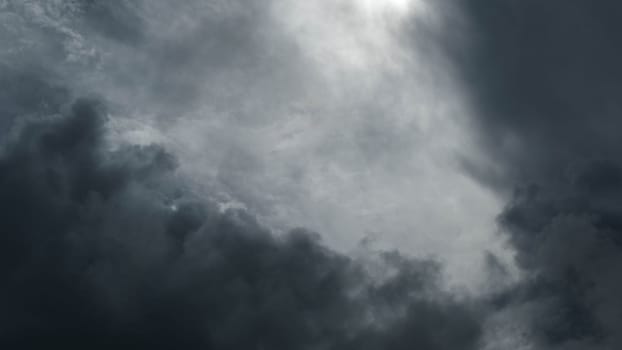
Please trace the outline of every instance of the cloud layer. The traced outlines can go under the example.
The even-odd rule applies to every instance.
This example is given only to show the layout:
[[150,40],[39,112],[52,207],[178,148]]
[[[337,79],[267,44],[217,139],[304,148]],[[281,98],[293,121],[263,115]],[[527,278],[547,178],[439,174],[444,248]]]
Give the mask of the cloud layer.
[[278,238],[259,225],[247,211],[237,209],[219,210],[215,204],[191,196],[175,172],[176,160],[159,146],[111,146],[106,143],[104,105],[95,101],[82,99],[57,106],[57,113],[38,117],[23,124],[3,146],[0,161],[0,194],[3,214],[0,274],[4,287],[0,293],[0,344],[7,348],[63,347],[69,349],[87,348],[189,349],[274,348],[309,349],[401,349],[415,346],[431,349],[474,349],[480,335],[479,312],[467,303],[461,303],[437,289],[438,267],[434,262],[407,259],[396,253],[382,253],[374,266],[384,270],[382,278],[376,278],[367,265],[325,248],[315,234],[299,229]]
[[474,153],[468,113],[435,37],[444,27],[433,6],[422,1],[398,2],[393,1],[371,2],[351,0],[300,2],[285,0],[266,1],[259,4],[251,1],[187,0],[175,5],[167,1],[31,1],[7,1],[4,13],[8,42],[3,58],[8,71],[38,77],[51,87],[62,86],[72,97],[96,95],[105,101],[112,116],[110,126],[121,139],[137,144],[160,143],[179,158],[179,169],[196,185],[195,192],[205,192],[235,206],[246,207],[264,224],[281,233],[300,225],[321,233],[328,244],[341,251],[353,251],[363,238],[387,249],[400,248],[419,255],[442,256],[454,281],[474,285],[481,281],[482,250],[502,251],[492,221],[501,206],[495,195],[463,173],[458,155]]
[[619,63],[622,53],[618,45],[622,7],[616,1],[500,1],[493,3],[475,0],[461,3],[462,14],[466,15],[470,50],[454,56],[463,72],[466,86],[475,103],[483,148],[490,154],[496,166],[466,164],[479,179],[512,197],[500,218],[517,253],[517,262],[527,275],[521,286],[509,292],[509,303],[516,313],[525,317],[529,326],[525,334],[537,349],[612,349],[620,347],[619,329],[621,324],[619,299],[620,285],[615,277],[621,269],[620,228],[620,191],[622,183],[620,156],[620,96],[622,89]]
[[[0,233],[0,345],[9,348],[64,347],[68,348],[349,349],[614,349],[622,346],[619,291],[622,174],[619,108],[622,52],[617,45],[622,7],[614,1],[398,1],[320,0],[311,2],[222,0],[152,1],[0,0],[0,210],[2,214]],[[469,294],[453,287],[466,284]]]
[[[0,210],[3,214],[0,247],[0,309],[0,347],[15,348],[241,349],[397,349],[474,349],[481,341],[485,311],[480,302],[446,291],[440,263],[429,259],[414,259],[395,251],[364,248],[358,259],[338,252],[322,243],[319,235],[307,229],[276,231],[258,221],[283,205],[283,200],[297,197],[296,181],[283,188],[272,175],[261,175],[268,164],[287,169],[292,163],[262,158],[268,135],[252,136],[254,128],[291,123],[279,106],[302,100],[304,113],[319,101],[336,101],[345,91],[321,95],[317,85],[346,72],[325,72],[330,78],[313,79],[314,66],[304,68],[344,41],[309,50],[319,40],[311,35],[302,50],[291,37],[276,30],[272,10],[300,11],[288,3],[259,7],[248,2],[191,1],[174,5],[168,2],[2,1],[2,37],[7,43],[1,57],[0,75],[6,88],[1,95]],[[359,43],[355,35],[350,49],[365,59],[358,64],[380,65],[364,56],[366,45],[384,46],[383,38],[371,35],[371,42]],[[398,150],[380,121],[356,132],[380,134],[390,148]],[[347,117],[360,101],[325,105],[328,118],[341,109]],[[376,163],[383,160],[374,148],[374,136],[357,157],[368,156]],[[296,31],[295,23],[281,23],[278,28]],[[317,94],[313,100],[300,99],[308,90]],[[305,176],[309,167],[293,171]],[[321,132],[334,125],[326,120]]]

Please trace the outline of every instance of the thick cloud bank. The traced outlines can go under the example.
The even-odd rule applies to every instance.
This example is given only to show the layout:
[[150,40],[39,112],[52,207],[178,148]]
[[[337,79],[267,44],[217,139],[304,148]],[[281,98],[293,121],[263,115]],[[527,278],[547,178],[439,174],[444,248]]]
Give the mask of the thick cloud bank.
[[618,1],[473,1],[460,4],[469,26],[470,52],[458,56],[469,92],[476,104],[483,146],[497,163],[496,167],[474,167],[474,174],[494,188],[507,192],[518,186],[500,219],[517,251],[517,261],[527,276],[521,287],[508,293],[507,303],[517,314],[525,317],[529,326],[525,334],[537,349],[616,349],[621,347],[622,310],[619,275],[622,270],[622,204],[621,117],[622,80],[621,59],[622,7]]
[[192,198],[175,172],[176,160],[159,146],[110,145],[106,141],[106,120],[104,106],[96,101],[80,99],[71,104],[61,104],[21,123],[2,146],[0,157],[0,210],[2,214],[0,254],[0,309],[0,345],[7,349],[63,348],[68,349],[406,349],[473,349],[481,334],[479,316],[467,302],[459,303],[437,289],[438,265],[429,261],[408,260],[396,253],[383,253],[374,266],[383,270],[383,278],[376,278],[369,266],[325,248],[315,234],[298,229],[278,238],[262,227],[245,210],[222,210],[205,200]]
[[[617,278],[622,266],[622,214],[621,61],[622,5],[612,0],[463,0],[322,0],[303,2],[291,0],[132,0],[0,0],[0,347],[11,349],[57,348],[216,349],[537,349],[605,350],[622,348],[622,285]],[[457,281],[468,285],[471,298],[453,289]],[[439,259],[414,259],[389,247]],[[512,253],[516,266],[506,264]],[[509,251],[499,247],[507,239]]]
[[[247,210],[273,231],[284,232],[299,225],[322,233],[326,244],[341,251],[353,251],[363,238],[387,249],[399,248],[418,255],[440,256],[453,280],[473,286],[482,281],[483,250],[501,251],[499,241],[494,236],[494,217],[502,205],[493,194],[463,173],[457,155],[473,153],[474,144],[469,131],[469,121],[435,37],[443,27],[431,3],[420,0],[329,0],[306,1],[284,0],[117,0],[0,0],[0,61],[6,72],[0,78],[7,100],[23,99],[25,108],[6,112],[12,116],[0,122],[0,134],[8,130],[9,118],[29,114],[67,96],[97,96],[105,100],[111,115],[110,127],[118,131],[119,138],[137,144],[162,143],[179,160],[179,172],[185,172],[198,189]],[[31,94],[14,95],[22,87]],[[9,102],[2,109],[14,108]]]

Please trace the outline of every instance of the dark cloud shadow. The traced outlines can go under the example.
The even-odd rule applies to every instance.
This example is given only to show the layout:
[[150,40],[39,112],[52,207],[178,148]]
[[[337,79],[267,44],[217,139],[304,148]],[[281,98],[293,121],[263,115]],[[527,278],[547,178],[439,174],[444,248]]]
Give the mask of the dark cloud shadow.
[[515,305],[533,305],[530,321],[536,344],[546,349],[614,349],[622,345],[618,330],[621,324],[619,294],[621,285],[614,276],[622,269],[622,251],[619,244],[622,201],[620,194],[621,107],[619,102],[622,95],[622,48],[619,44],[622,37],[622,4],[616,1],[485,1],[474,0],[457,3],[468,29],[467,42],[456,43],[452,54],[463,78],[466,89],[475,105],[482,147],[503,171],[493,175],[482,168],[470,172],[479,176],[480,180],[500,190],[510,191],[517,186],[511,201],[499,218],[517,252],[517,262],[530,275],[515,292]]
[[0,242],[0,276],[3,287],[0,291],[0,343],[3,348],[127,349],[412,349],[474,349],[479,341],[481,313],[473,303],[456,300],[439,289],[439,266],[432,261],[408,259],[396,253],[382,253],[379,258],[387,272],[380,280],[372,277],[363,264],[324,247],[316,234],[301,229],[276,237],[244,210],[220,211],[212,202],[194,197],[175,173],[176,159],[158,146],[107,145],[105,105],[95,100],[80,99],[70,104],[58,104],[56,112],[23,123],[2,146],[0,158],[0,211],[2,215]]

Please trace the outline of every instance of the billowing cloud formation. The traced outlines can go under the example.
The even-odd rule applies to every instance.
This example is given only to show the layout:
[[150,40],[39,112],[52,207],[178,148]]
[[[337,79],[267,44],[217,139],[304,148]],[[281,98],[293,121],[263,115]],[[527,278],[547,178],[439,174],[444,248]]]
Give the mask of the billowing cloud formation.
[[614,349],[622,346],[619,330],[622,325],[620,296],[621,286],[617,277],[622,269],[622,250],[619,243],[622,230],[622,174],[620,156],[622,140],[619,136],[622,89],[620,34],[622,30],[622,7],[618,1],[473,1],[460,4],[468,24],[470,50],[458,56],[467,86],[476,104],[483,145],[496,162],[496,166],[466,165],[483,181],[503,192],[511,192],[515,185],[519,185],[500,220],[507,230],[512,244],[517,249],[517,261],[527,276],[521,287],[509,293],[508,306],[526,319],[529,327],[525,334],[540,349]]
[[[248,210],[270,229],[281,232],[300,225],[321,233],[328,245],[342,251],[355,250],[360,240],[368,238],[378,246],[403,249],[415,254],[441,256],[452,279],[473,285],[479,283],[483,250],[501,251],[494,234],[494,216],[501,206],[491,193],[462,173],[456,154],[473,152],[466,113],[433,37],[441,27],[431,4],[420,0],[324,0],[305,2],[290,0],[188,0],[173,3],[165,0],[80,1],[76,0],[9,0],[0,2],[0,33],[3,39],[0,59],[11,75],[22,74],[33,85],[36,78],[61,95],[98,96],[105,100],[112,116],[110,125],[121,139],[138,144],[161,143],[179,159],[179,169],[203,191]],[[32,106],[50,104],[34,96],[44,96],[33,89]],[[406,40],[417,47],[412,51],[402,45]]]
[[[622,7],[613,1],[384,1],[342,0],[292,1],[205,0],[167,1],[0,0],[0,117],[1,281],[0,346],[11,348],[65,347],[69,348],[354,349],[616,349],[622,346],[618,272],[621,268],[622,176],[619,106],[622,50],[617,47]],[[492,216],[502,210],[499,221],[521,270],[516,283],[495,237]],[[450,283],[467,283],[478,301],[450,292],[440,264],[450,271]],[[377,253],[380,245],[440,259],[412,259],[398,253]],[[354,257],[343,253],[363,238],[372,243]],[[504,210],[496,205],[503,197],[510,198]],[[481,153],[475,147],[471,131],[477,133]],[[463,80],[456,85],[454,64]]]
[[[383,278],[376,278],[367,266],[322,246],[315,234],[299,229],[277,238],[259,224],[244,210],[221,210],[207,200],[193,198],[175,172],[176,160],[159,146],[110,145],[106,140],[105,106],[93,100],[79,99],[72,104],[60,103],[22,121],[3,144],[0,155],[0,210],[2,214],[0,254],[0,277],[3,287],[0,293],[0,345],[4,348],[24,349],[46,347],[62,348],[195,349],[473,349],[480,338],[480,316],[468,302],[460,303],[437,288],[438,266],[433,262],[407,259],[396,253],[383,253],[376,268],[384,268]],[[18,110],[31,101],[19,98],[9,110]]]

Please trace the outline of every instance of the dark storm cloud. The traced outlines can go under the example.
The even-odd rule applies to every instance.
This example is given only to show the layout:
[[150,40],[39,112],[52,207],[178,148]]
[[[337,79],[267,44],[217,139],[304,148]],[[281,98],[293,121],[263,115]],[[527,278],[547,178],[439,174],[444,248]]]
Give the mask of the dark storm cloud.
[[46,74],[44,71],[38,71],[34,69],[26,70],[20,70],[12,69],[6,66],[0,66],[0,84],[3,88],[3,92],[0,95],[0,113],[3,117],[0,121],[0,136],[4,136],[5,132],[10,129],[11,123],[16,116],[30,115],[43,113],[45,114],[54,112],[54,106],[68,98],[68,90],[62,87],[48,82],[49,79],[43,78]]
[[615,1],[498,1],[493,4],[478,0],[465,2],[471,32],[470,50],[457,55],[463,65],[467,85],[476,102],[487,143],[498,154],[501,162],[509,155],[513,170],[525,168],[515,174],[528,178],[537,176],[544,177],[567,166],[572,161],[597,157],[606,159],[618,157],[618,149],[622,142],[618,136],[620,124],[620,98],[622,94],[622,68],[619,64],[622,53],[619,43],[620,39],[622,5]]
[[473,171],[485,182],[504,191],[519,186],[499,220],[507,229],[512,244],[517,250],[517,262],[530,276],[514,294],[513,305],[528,305],[533,339],[543,348],[584,349],[613,349],[622,346],[619,330],[622,325],[622,305],[619,298],[622,288],[618,277],[622,267],[622,169],[621,107],[622,87],[622,4],[617,1],[485,1],[473,0],[460,3],[470,30],[468,50],[454,53],[476,108],[483,146],[503,170],[495,173],[483,168]]
[[[96,100],[80,99],[72,103],[55,103],[20,121],[3,143],[0,154],[0,284],[0,346],[7,349],[54,348],[77,349],[133,348],[142,349],[474,349],[479,342],[481,314],[470,301],[459,302],[439,289],[437,263],[408,259],[396,253],[381,253],[381,266],[386,270],[382,280],[374,279],[365,265],[325,248],[315,234],[300,229],[278,237],[261,227],[248,212],[238,210],[221,211],[211,202],[193,197],[175,171],[176,159],[158,146],[110,145],[106,140],[106,107]],[[22,107],[4,106],[2,118],[10,118]],[[12,100],[5,95],[2,100],[10,105]]]

